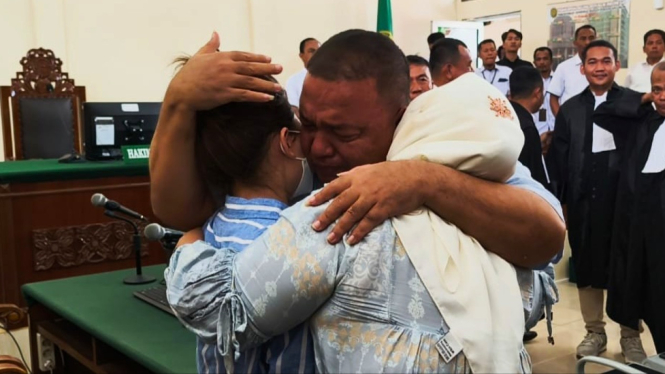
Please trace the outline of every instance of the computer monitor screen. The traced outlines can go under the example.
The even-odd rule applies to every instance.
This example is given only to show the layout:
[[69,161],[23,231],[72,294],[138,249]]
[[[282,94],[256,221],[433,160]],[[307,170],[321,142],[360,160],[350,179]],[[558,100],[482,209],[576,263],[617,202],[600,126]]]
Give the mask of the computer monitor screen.
[[86,158],[90,160],[101,160],[122,159],[121,147],[127,145],[145,145],[150,144],[157,124],[161,103],[103,103],[87,102],[83,104],[85,148]]

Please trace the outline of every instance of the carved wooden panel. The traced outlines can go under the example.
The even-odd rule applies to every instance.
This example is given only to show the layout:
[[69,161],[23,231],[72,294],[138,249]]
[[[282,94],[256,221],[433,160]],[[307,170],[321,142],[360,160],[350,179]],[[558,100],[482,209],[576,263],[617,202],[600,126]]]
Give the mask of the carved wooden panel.
[[[133,231],[128,224],[121,222],[110,222],[91,225],[32,230],[35,271],[42,271],[60,268],[69,268],[89,264],[133,258]],[[142,242],[141,253],[143,257],[148,255],[148,245],[144,238]],[[142,233],[146,224],[139,224],[139,229]]]
[[47,49],[39,48],[29,50],[26,56],[22,58],[20,62],[23,68],[23,72],[17,72],[17,77],[11,80],[11,85],[14,95],[19,93],[24,94],[73,93],[75,88],[74,80],[69,78],[68,73],[62,72],[62,61],[54,55],[53,51]]

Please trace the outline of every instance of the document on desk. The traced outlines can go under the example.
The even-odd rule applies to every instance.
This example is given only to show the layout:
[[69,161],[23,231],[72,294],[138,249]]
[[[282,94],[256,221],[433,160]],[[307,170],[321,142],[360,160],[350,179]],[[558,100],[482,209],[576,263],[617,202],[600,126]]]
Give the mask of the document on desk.
[[655,173],[659,173],[665,170],[665,121],[658,129],[655,134],[653,140],[648,158],[642,173],[646,174]]

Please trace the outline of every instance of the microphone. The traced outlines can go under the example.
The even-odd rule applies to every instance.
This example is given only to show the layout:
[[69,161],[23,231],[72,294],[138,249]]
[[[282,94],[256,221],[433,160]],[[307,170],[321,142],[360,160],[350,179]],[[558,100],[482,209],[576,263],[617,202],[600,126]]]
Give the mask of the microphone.
[[138,220],[147,221],[147,219],[142,215],[127,208],[115,201],[107,199],[103,194],[99,193],[94,193],[91,199],[92,206],[101,207],[110,211],[116,211],[124,214]]
[[184,234],[183,232],[175,230],[168,229],[156,223],[151,223],[144,228],[144,234],[147,239],[151,241],[162,240],[169,242],[177,242]]

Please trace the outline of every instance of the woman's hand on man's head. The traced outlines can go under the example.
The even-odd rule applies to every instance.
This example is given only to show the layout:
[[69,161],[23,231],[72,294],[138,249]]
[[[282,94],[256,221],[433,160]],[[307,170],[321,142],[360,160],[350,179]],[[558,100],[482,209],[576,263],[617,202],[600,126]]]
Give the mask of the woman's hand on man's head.
[[181,106],[191,111],[208,110],[227,103],[244,101],[259,102],[272,101],[274,93],[282,91],[282,87],[278,84],[255,77],[261,75],[272,75],[281,73],[282,69],[281,65],[271,63],[271,58],[263,55],[237,51],[229,52],[219,52],[220,42],[218,34],[214,32],[210,40],[193,56],[182,66],[169,85],[164,102],[171,105]]

